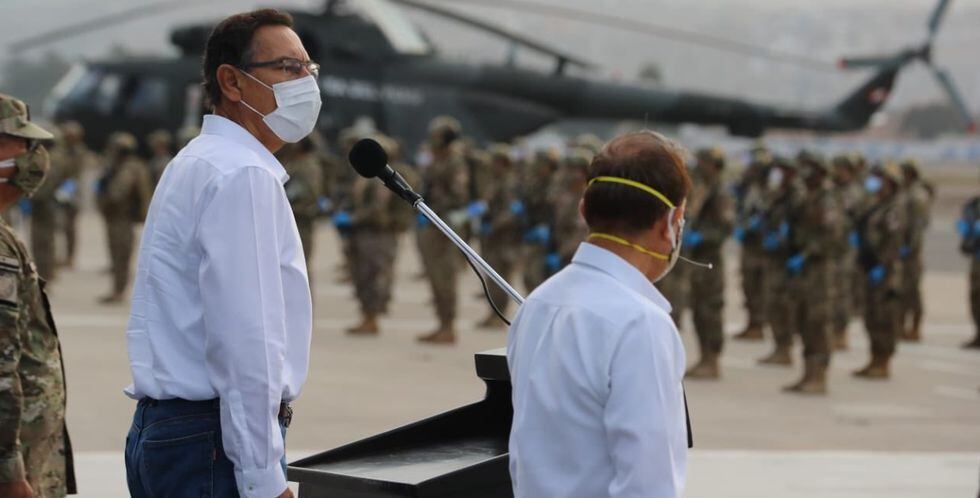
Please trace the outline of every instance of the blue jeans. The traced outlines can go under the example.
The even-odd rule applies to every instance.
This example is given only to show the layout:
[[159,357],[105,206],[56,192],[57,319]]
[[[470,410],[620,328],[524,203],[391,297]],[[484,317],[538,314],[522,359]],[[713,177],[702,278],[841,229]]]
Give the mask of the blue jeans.
[[[134,498],[165,498],[238,497],[233,465],[223,450],[218,400],[199,401],[142,399],[138,403],[132,424],[126,439],[125,460],[129,493]],[[280,426],[285,441],[286,429],[280,419]],[[281,463],[285,474],[286,461],[284,456]]]

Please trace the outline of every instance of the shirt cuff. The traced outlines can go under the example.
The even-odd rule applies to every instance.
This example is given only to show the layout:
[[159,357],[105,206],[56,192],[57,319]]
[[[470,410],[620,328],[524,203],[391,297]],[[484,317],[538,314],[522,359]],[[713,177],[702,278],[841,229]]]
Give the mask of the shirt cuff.
[[285,476],[279,460],[276,460],[273,465],[264,469],[245,470],[235,469],[236,481],[240,496],[243,498],[275,498],[282,494],[286,489],[287,485]]
[[2,459],[0,459],[0,483],[8,483],[22,481],[26,479],[26,475],[23,462],[22,455],[17,451],[14,456]]

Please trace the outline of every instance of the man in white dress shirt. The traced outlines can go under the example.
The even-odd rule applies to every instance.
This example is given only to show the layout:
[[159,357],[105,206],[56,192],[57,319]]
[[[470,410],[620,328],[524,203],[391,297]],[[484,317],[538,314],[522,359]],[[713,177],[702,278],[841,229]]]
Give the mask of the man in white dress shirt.
[[682,384],[686,354],[670,314],[671,306],[652,284],[671,270],[679,255],[685,202],[690,186],[681,148],[660,135],[649,131],[624,135],[608,143],[590,166],[590,182],[580,207],[591,233],[573,257],[572,263],[533,292],[518,313],[509,333],[507,354],[513,387],[514,418],[510,440],[510,469],[516,498],[676,498],[684,490],[689,431]]
[[209,36],[204,59],[204,85],[214,113],[204,117],[201,134],[180,151],[165,170],[153,197],[142,238],[127,336],[133,383],[124,392],[139,402],[125,447],[128,486],[132,497],[240,496],[250,498],[292,497],[285,480],[284,437],[291,413],[288,403],[298,396],[307,374],[312,318],[310,289],[301,242],[283,186],[288,176],[273,154],[287,142],[297,142],[312,131],[320,109],[320,94],[316,79],[318,66],[310,61],[288,15],[271,9],[235,15],[221,22]]

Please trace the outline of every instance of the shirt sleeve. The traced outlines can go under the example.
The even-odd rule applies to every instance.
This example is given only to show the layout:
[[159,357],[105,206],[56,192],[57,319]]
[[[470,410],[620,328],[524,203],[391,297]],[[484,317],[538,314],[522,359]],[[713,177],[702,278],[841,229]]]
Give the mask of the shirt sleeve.
[[280,265],[279,237],[291,216],[282,186],[273,175],[257,167],[246,167],[233,172],[221,180],[200,219],[198,235],[203,254],[199,277],[206,333],[205,348],[208,374],[220,398],[220,415],[224,448],[235,468],[236,480],[240,495],[246,498],[271,498],[279,495],[287,488],[280,462],[285,449],[277,418],[283,390],[283,372],[285,353],[285,304]]
[[675,498],[681,496],[686,468],[685,456],[687,445],[682,391],[671,339],[660,336],[677,333],[667,324],[659,324],[650,319],[639,319],[629,325],[612,351],[610,362],[610,389],[603,420],[615,474],[609,488],[609,496],[620,498]]
[[26,479],[24,463],[22,457],[19,437],[23,403],[23,394],[19,371],[19,367],[22,350],[20,335],[20,315],[17,292],[19,284],[18,273],[0,268],[0,295],[0,315],[0,483],[16,482]]

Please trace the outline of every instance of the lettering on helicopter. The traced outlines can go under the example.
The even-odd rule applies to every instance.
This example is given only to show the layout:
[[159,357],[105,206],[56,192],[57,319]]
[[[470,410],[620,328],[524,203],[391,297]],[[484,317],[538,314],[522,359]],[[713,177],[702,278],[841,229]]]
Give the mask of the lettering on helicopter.
[[398,85],[379,85],[371,81],[342,78],[334,76],[324,76],[321,80],[320,85],[322,90],[327,97],[333,98],[374,102],[383,102],[400,105],[413,106],[421,106],[425,100],[423,92],[414,88]]

